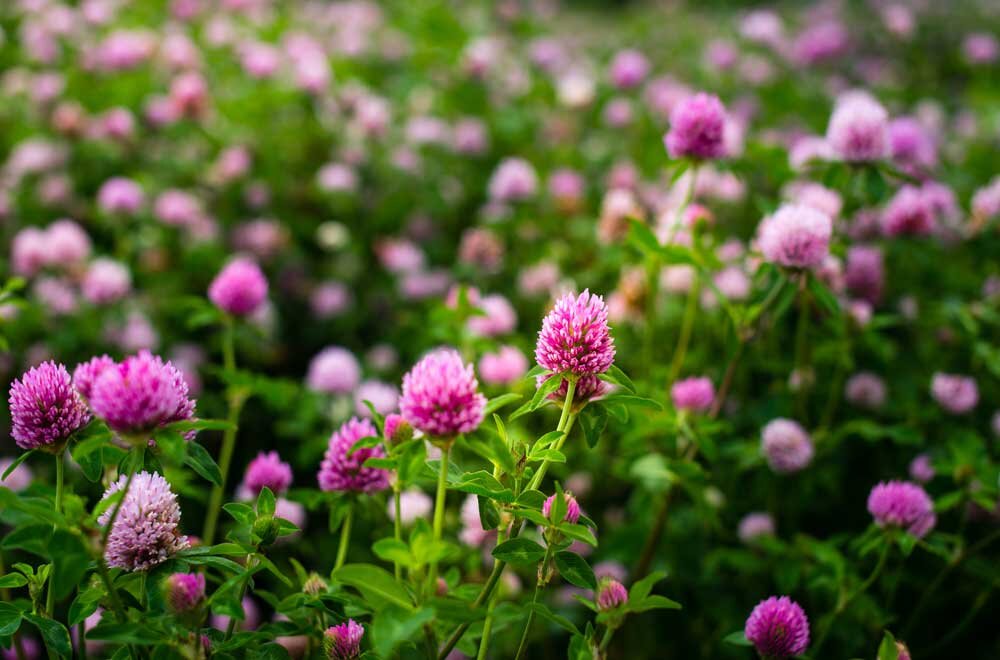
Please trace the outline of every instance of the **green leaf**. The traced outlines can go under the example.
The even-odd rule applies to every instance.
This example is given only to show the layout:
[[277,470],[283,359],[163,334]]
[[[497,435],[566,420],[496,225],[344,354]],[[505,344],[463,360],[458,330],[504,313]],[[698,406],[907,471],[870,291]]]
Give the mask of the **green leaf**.
[[556,526],[560,532],[566,536],[572,539],[584,542],[594,547],[598,545],[596,538],[590,530],[584,526],[579,524],[572,524],[567,522],[563,522]]
[[103,621],[86,633],[86,639],[109,641],[123,644],[146,645],[151,645],[164,642],[164,635],[149,625],[141,625],[134,623],[121,623],[113,622],[105,623]]
[[495,547],[492,552],[493,557],[510,564],[517,565],[529,565],[538,563],[545,556],[545,549],[537,543],[528,539],[518,537],[509,540]]
[[384,658],[392,657],[393,651],[401,644],[415,637],[428,622],[434,619],[435,612],[432,608],[424,607],[416,611],[390,606],[378,612],[372,623],[372,633],[375,655]]
[[37,450],[29,450],[16,458],[7,468],[3,473],[2,477],[0,477],[0,481],[4,481],[15,469],[29,458]]
[[22,611],[13,604],[5,602],[0,602],[0,637],[10,637],[19,629],[22,618]]
[[605,405],[616,404],[622,404],[630,406],[641,407],[661,411],[664,409],[663,405],[659,402],[649,398],[625,394],[613,394],[601,400],[601,403]]
[[252,507],[246,504],[233,502],[224,504],[222,508],[239,523],[246,526],[252,526],[256,519],[256,515]]
[[484,409],[484,415],[489,415],[507,405],[523,398],[522,394],[514,393],[507,393],[491,399],[487,403]]
[[398,475],[401,483],[405,486],[411,483],[418,477],[424,466],[426,459],[426,447],[423,439],[410,441],[399,453]]
[[879,646],[878,651],[877,660],[898,660],[898,648],[895,640],[893,636],[889,631],[885,631],[884,635]]
[[578,417],[579,424],[583,430],[585,439],[589,448],[593,449],[598,443],[606,427],[608,417],[606,409],[599,405],[585,407]]
[[747,639],[743,630],[739,630],[727,635],[723,640],[725,643],[738,646],[749,647],[753,644]]
[[554,613],[546,606],[539,602],[528,603],[528,608],[534,611],[535,614],[555,624],[568,632],[575,635],[579,635],[580,631],[569,619]]
[[634,218],[629,218],[629,232],[627,236],[627,241],[648,256],[657,257],[659,254],[661,246],[652,230],[643,222]]
[[89,568],[91,561],[86,548],[79,537],[65,530],[56,530],[53,535],[49,544],[53,565],[51,580],[52,587],[55,591],[55,597],[60,600],[69,595],[79,584]]
[[265,486],[261,490],[258,496],[256,504],[257,516],[273,516],[275,511],[276,501],[274,494],[269,488]]
[[215,485],[222,486],[222,475],[218,466],[204,447],[195,441],[188,443],[188,454],[183,463],[192,468],[197,474]]
[[526,414],[534,411],[546,402],[548,395],[554,392],[559,388],[562,380],[560,376],[553,376],[542,382],[541,386],[537,388],[531,400],[520,407],[511,414],[509,418],[511,421]]
[[514,499],[513,491],[505,487],[490,474],[484,470],[463,474],[459,480],[452,484],[451,488],[464,492],[480,495],[506,503],[512,503]]
[[20,588],[28,583],[27,578],[23,575],[19,573],[11,573],[0,577],[0,588]]
[[597,589],[597,582],[594,572],[584,558],[572,552],[566,551],[556,552],[554,558],[556,566],[561,576],[569,583],[581,588]]
[[666,578],[666,573],[662,571],[656,571],[633,584],[629,591],[629,601],[642,601],[649,595],[652,590],[653,585]]
[[233,430],[237,428],[236,425],[226,420],[216,419],[195,419],[193,420],[182,420],[165,425],[164,428],[184,433],[194,430]]
[[103,588],[94,587],[80,591],[69,607],[68,620],[68,624],[73,627],[84,621],[96,611],[102,598],[106,595]]
[[25,613],[23,617],[38,629],[45,643],[47,649],[53,654],[66,658],[71,657],[71,650],[69,633],[62,624],[52,619],[29,613]]
[[518,497],[516,501],[517,505],[523,507],[538,510],[542,508],[547,497],[545,494],[540,491],[531,489],[522,492]]
[[681,605],[675,601],[659,595],[651,595],[638,602],[634,602],[630,599],[627,606],[629,612],[639,613],[655,609],[682,609]]
[[410,596],[395,580],[393,576],[380,567],[368,564],[346,564],[332,573],[332,580],[355,588],[367,599],[375,603],[388,603],[397,605],[411,611],[414,607]]
[[372,546],[372,550],[375,555],[381,559],[388,562],[395,562],[410,568],[413,564],[413,557],[407,544],[400,539],[390,538],[383,538],[375,542]]
[[612,364],[608,370],[600,376],[602,380],[618,385],[622,387],[631,393],[636,393],[637,389],[632,380],[617,366]]
[[496,507],[489,498],[482,495],[477,495],[477,503],[480,516],[480,523],[483,530],[487,531],[495,529],[500,525],[500,514]]

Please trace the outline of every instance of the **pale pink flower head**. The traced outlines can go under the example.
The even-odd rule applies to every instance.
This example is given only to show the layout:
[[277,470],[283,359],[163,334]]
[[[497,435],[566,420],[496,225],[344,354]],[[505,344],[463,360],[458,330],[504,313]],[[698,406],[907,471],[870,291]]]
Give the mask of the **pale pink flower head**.
[[263,488],[267,487],[276,495],[284,493],[291,485],[293,478],[292,470],[289,464],[282,461],[277,451],[261,452],[248,464],[244,475],[243,484],[251,495],[256,496]]
[[212,282],[208,290],[209,299],[220,309],[230,314],[243,317],[251,315],[258,310],[265,301],[268,293],[268,281],[254,260],[242,257],[237,257],[228,263]]
[[627,89],[635,87],[642,83],[650,71],[650,65],[648,60],[639,50],[627,49],[616,53],[610,65],[610,76],[614,85],[621,89]]
[[18,231],[11,243],[11,259],[13,272],[24,277],[30,277],[34,275],[45,265],[49,262],[49,250],[48,237],[46,232],[36,227],[27,227]]
[[106,305],[122,299],[130,292],[132,282],[130,273],[127,267],[120,262],[107,258],[99,258],[91,262],[81,283],[81,291],[85,299],[96,305]]
[[351,290],[343,283],[338,281],[326,281],[318,284],[311,293],[309,301],[312,312],[316,318],[323,320],[333,318],[347,310],[352,300]]
[[710,377],[692,377],[675,382],[671,388],[671,398],[674,406],[678,411],[699,412],[707,411],[715,400],[715,389]]
[[361,656],[360,644],[365,632],[364,627],[350,618],[347,622],[329,628],[324,632],[323,641],[323,647],[325,655],[330,660],[353,660]]
[[920,121],[913,117],[900,117],[891,121],[888,126],[891,158],[899,165],[914,173],[923,173],[933,168],[937,162],[937,148],[933,137]]
[[683,100],[674,107],[670,114],[670,131],[664,136],[664,142],[670,157],[675,159],[687,157],[702,160],[721,158],[725,155],[724,133],[725,127],[725,109],[718,97],[705,93],[698,93]]
[[371,417],[371,412],[365,402],[369,402],[379,415],[387,415],[397,409],[400,394],[397,387],[382,381],[372,379],[363,381],[359,384],[354,394],[355,413],[361,417]]
[[145,197],[141,186],[133,180],[122,177],[115,177],[106,181],[98,191],[97,200],[98,206],[105,212],[110,214],[131,215],[136,214],[142,207]]
[[963,414],[969,412],[977,405],[979,398],[978,388],[975,380],[971,377],[961,375],[938,372],[933,375],[931,386],[931,394],[937,403],[948,412],[954,414]]
[[763,512],[753,512],[744,516],[740,521],[738,525],[738,537],[743,544],[751,545],[762,537],[774,535],[776,530],[774,518],[769,513]]
[[385,453],[381,446],[351,450],[361,438],[377,437],[377,430],[369,419],[359,419],[355,417],[350,419],[331,435],[318,475],[318,480],[321,490],[372,493],[389,488],[389,473],[384,469],[364,467],[365,461],[370,458],[385,458]]
[[535,353],[536,362],[544,368],[557,374],[592,375],[604,373],[611,367],[615,356],[614,342],[608,324],[608,308],[602,297],[594,295],[587,290],[576,297],[569,293],[560,298],[544,320],[538,336]]
[[205,591],[206,581],[203,573],[173,573],[164,580],[166,602],[169,608],[174,614],[186,614],[192,612],[201,605],[205,598]]
[[491,273],[497,272],[502,265],[504,254],[504,245],[500,238],[491,230],[478,227],[474,227],[465,231],[462,236],[458,252],[459,261],[465,264],[476,267],[486,272]]
[[61,449],[71,435],[90,421],[91,416],[84,401],[74,387],[70,376],[64,365],[48,361],[28,370],[11,384],[9,398],[11,421],[11,434],[20,449]]
[[425,355],[404,377],[399,411],[412,426],[430,436],[449,437],[474,431],[483,420],[486,399],[478,390],[478,384],[471,364],[466,366],[457,350],[442,348]]
[[[576,499],[568,492],[558,494],[565,499],[566,506],[566,510],[564,518],[556,523],[565,521],[573,524],[577,523],[581,514],[581,509]],[[556,494],[553,494],[546,499],[542,507],[542,514],[548,519],[551,513],[552,508],[555,502]]]
[[306,380],[309,389],[318,392],[330,394],[346,394],[352,391],[358,386],[361,376],[361,368],[356,357],[348,349],[338,346],[329,346],[313,357],[310,363]]
[[200,73],[193,71],[185,71],[171,81],[169,92],[170,101],[181,115],[191,117],[198,117],[204,113],[208,104],[208,84]]
[[786,596],[769,598],[759,603],[752,611],[745,624],[744,634],[763,658],[772,659],[788,658],[803,654],[809,645],[810,633],[808,619],[801,606]]
[[887,400],[887,388],[883,379],[874,373],[863,371],[850,376],[845,385],[845,398],[854,405],[861,407],[875,410],[881,408]]
[[936,473],[931,461],[930,455],[926,453],[921,453],[914,458],[909,465],[908,471],[912,479],[917,482],[923,484],[927,483],[933,479]]
[[828,215],[812,207],[792,204],[784,204],[774,214],[764,219],[758,228],[758,245],[765,259],[774,264],[792,268],[811,268],[821,265],[829,254],[829,245],[832,233],[832,221]]
[[761,445],[763,454],[772,470],[778,473],[792,473],[803,469],[811,462],[814,452],[812,441],[809,435],[797,422],[782,418],[778,418],[768,423],[763,429]]
[[977,32],[967,35],[963,42],[962,47],[963,55],[970,64],[987,64],[995,62],[1000,56],[1000,41],[992,34],[985,32]]
[[933,233],[936,227],[935,213],[931,201],[921,188],[908,184],[901,187],[891,199],[883,212],[882,219],[882,228],[885,235],[891,237],[904,235],[917,236],[927,236]]
[[91,252],[91,242],[87,233],[78,223],[68,219],[61,219],[52,223],[45,232],[45,236],[47,244],[47,260],[50,265],[63,268],[86,261]]
[[521,350],[514,346],[504,345],[494,352],[488,352],[483,354],[478,363],[478,371],[484,383],[491,385],[510,385],[522,378],[529,368],[528,359]]
[[493,294],[482,297],[477,306],[484,315],[475,315],[468,318],[467,325],[469,330],[473,335],[481,337],[495,337],[510,333],[516,329],[517,321],[517,314],[509,300],[500,294]]
[[492,200],[504,202],[511,202],[524,200],[534,196],[538,188],[538,178],[534,167],[527,161],[521,158],[511,157],[502,161],[493,173],[488,184],[489,195]]
[[628,598],[628,593],[626,589],[619,581],[612,577],[605,577],[599,580],[597,593],[595,601],[599,612],[607,612],[616,609],[627,602]]
[[170,363],[147,351],[141,351],[136,355],[125,358],[122,362],[102,367],[99,361],[96,366],[100,369],[89,388],[89,403],[95,415],[107,423],[112,430],[123,435],[145,435],[161,426],[172,422],[193,419],[196,402],[188,397],[188,387],[181,372]]
[[791,54],[793,61],[801,65],[812,65],[831,60],[841,56],[846,52],[849,46],[849,34],[846,27],[839,21],[834,19],[827,19],[808,25],[795,39],[791,45]]
[[191,193],[177,189],[168,189],[159,194],[154,202],[153,209],[154,216],[163,223],[174,226],[189,226],[195,224],[203,214],[203,210],[200,200]]
[[[408,526],[421,518],[425,518],[433,512],[433,499],[418,488],[410,488],[400,493],[400,520],[401,524]],[[387,513],[390,519],[395,520],[397,515],[393,499],[389,499],[387,507]]]
[[937,524],[932,500],[923,488],[910,482],[900,481],[879,482],[871,491],[867,503],[868,510],[879,527],[893,527],[906,529],[909,533],[919,538],[924,536]]
[[828,125],[826,137],[835,154],[841,159],[848,162],[868,162],[883,159],[889,155],[888,113],[874,98],[864,92],[855,92],[847,95],[837,102]]
[[[180,530],[180,508],[168,482],[160,474],[143,471],[134,475],[109,533],[104,555],[109,567],[132,571],[147,570],[163,562],[190,545],[188,539]],[[124,474],[104,492],[104,499],[124,489],[129,476]],[[109,525],[115,507],[108,507],[97,520],[101,526]]]

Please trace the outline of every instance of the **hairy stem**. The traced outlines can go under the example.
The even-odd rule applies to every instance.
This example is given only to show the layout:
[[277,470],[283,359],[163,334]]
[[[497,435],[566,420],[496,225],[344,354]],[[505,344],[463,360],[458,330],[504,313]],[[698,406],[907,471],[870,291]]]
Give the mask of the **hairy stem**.
[[688,296],[685,309],[680,332],[674,351],[667,383],[668,387],[676,380],[683,366],[690,340],[694,322],[697,313],[698,301],[701,289],[699,275],[695,274]]
[[[54,511],[58,516],[62,510],[62,505],[65,475],[65,461],[64,459],[65,449],[61,449],[55,456],[56,468],[56,487],[54,505]],[[55,596],[54,587],[51,575],[48,584],[46,599],[46,612],[50,617],[55,618],[54,607]]]
[[[443,530],[444,514],[446,499],[448,467],[451,447],[450,441],[443,445],[441,452],[440,467],[437,483],[434,514],[433,519],[433,537],[436,545],[441,539]],[[436,560],[430,562],[427,581],[427,594],[433,594],[436,587],[438,565]]]
[[341,532],[334,569],[335,570],[339,569],[343,565],[345,561],[350,540],[352,526],[353,512],[353,502],[348,509],[341,527]]
[[[393,486],[394,508],[394,537],[396,541],[402,541],[401,500],[401,485],[397,482]],[[402,568],[398,561],[394,560],[394,574],[397,582],[401,582],[402,578]]]

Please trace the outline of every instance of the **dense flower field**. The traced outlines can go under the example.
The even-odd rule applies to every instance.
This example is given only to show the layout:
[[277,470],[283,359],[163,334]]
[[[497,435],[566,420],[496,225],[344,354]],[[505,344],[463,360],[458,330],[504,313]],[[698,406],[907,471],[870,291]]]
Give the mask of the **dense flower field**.
[[613,3],[267,0],[6,0],[0,3],[0,370],[10,390],[0,454],[0,651],[4,658],[416,658],[997,659],[1000,520],[1000,9],[995,2],[830,1],[750,8],[722,2]]

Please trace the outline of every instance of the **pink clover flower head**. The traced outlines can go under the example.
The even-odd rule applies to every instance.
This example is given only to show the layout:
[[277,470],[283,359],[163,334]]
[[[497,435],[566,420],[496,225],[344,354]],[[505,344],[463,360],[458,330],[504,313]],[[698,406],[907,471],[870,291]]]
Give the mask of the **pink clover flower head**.
[[675,382],[671,388],[671,397],[674,407],[678,410],[694,412],[703,412],[710,409],[715,399],[715,389],[710,377],[692,377]]
[[885,108],[865,92],[855,92],[847,95],[837,102],[828,124],[826,136],[828,142],[837,156],[846,162],[868,162],[880,160],[888,156],[890,147],[888,127],[889,118]]
[[700,160],[716,159],[725,156],[725,109],[718,97],[705,93],[698,93],[679,102],[670,112],[670,130],[664,137],[664,142],[669,155],[675,159],[688,157]]
[[795,421],[783,418],[778,418],[768,423],[762,430],[762,451],[771,469],[778,473],[792,473],[807,467],[813,458],[814,450],[811,439],[807,432]]
[[324,632],[323,641],[324,654],[331,660],[353,660],[359,657],[361,652],[360,645],[365,631],[363,626],[351,619],[346,622],[329,628]]
[[[566,511],[563,520],[572,524],[576,524],[581,514],[580,506],[574,496],[568,492],[560,494],[564,497],[566,505]],[[556,493],[546,499],[542,507],[542,513],[548,519],[555,501]]]
[[605,612],[616,609],[627,602],[628,598],[628,592],[621,582],[611,577],[604,577],[599,581],[596,599],[596,603],[597,607],[600,612]]
[[937,523],[931,498],[921,486],[910,482],[893,480],[876,484],[870,492],[866,507],[879,527],[895,527],[905,529],[911,534],[919,538],[925,536]]
[[232,315],[242,317],[250,315],[257,311],[265,301],[268,293],[268,282],[256,262],[248,258],[238,257],[228,263],[211,283],[208,292],[209,299],[220,309]]
[[[119,510],[109,533],[105,554],[107,565],[129,571],[147,570],[165,561],[178,552],[190,546],[188,538],[180,533],[180,508],[168,482],[160,474],[143,471],[134,475],[121,503]],[[130,477],[123,475],[105,491],[104,499],[124,489]],[[109,525],[115,507],[108,507],[97,520],[101,526]]]
[[350,451],[359,440],[370,437],[377,437],[377,430],[370,420],[353,417],[332,434],[318,473],[319,487],[324,491],[340,491],[364,493],[369,494],[389,488],[389,472],[383,469],[363,466],[368,458],[385,458],[385,451],[379,446],[361,448],[353,452]]
[[404,376],[400,404],[400,413],[413,427],[432,437],[450,437],[475,430],[483,420],[486,398],[478,390],[478,383],[472,365],[464,363],[459,353],[453,349],[441,348],[426,355]]
[[91,415],[83,399],[73,386],[72,378],[63,364],[47,361],[30,369],[10,385],[9,402],[12,426],[11,434],[19,448],[26,450],[41,448],[55,450],[60,449],[71,435],[90,421]]
[[829,254],[829,245],[832,233],[832,221],[828,215],[812,207],[794,204],[784,204],[775,213],[762,221],[758,229],[758,244],[765,259],[772,263],[791,268],[811,268],[821,265]]
[[192,612],[204,601],[206,582],[204,574],[200,573],[173,573],[165,579],[166,602],[171,611],[180,614]]
[[612,365],[615,355],[614,343],[608,324],[608,308],[602,297],[592,294],[587,289],[577,297],[567,294],[560,298],[544,320],[537,341],[535,355],[537,363],[544,368],[557,374],[590,375],[605,373]]
[[786,658],[802,654],[808,646],[810,637],[809,621],[801,606],[786,596],[778,597],[772,596],[758,604],[752,611],[745,624],[744,634],[763,658]]
[[243,480],[243,484],[250,493],[255,496],[266,486],[276,495],[284,493],[290,486],[293,480],[293,473],[290,465],[282,461],[277,451],[261,452],[248,464]]
[[976,382],[973,378],[961,375],[938,372],[933,375],[931,385],[931,394],[938,404],[948,412],[954,414],[964,414],[976,407],[979,399],[979,394]]

